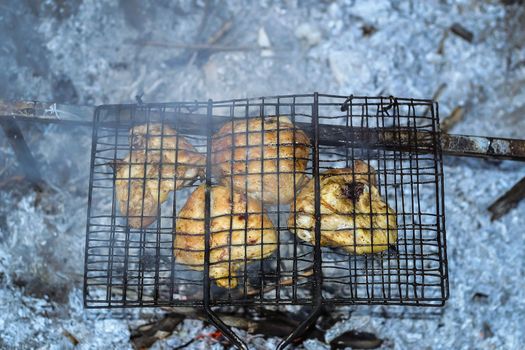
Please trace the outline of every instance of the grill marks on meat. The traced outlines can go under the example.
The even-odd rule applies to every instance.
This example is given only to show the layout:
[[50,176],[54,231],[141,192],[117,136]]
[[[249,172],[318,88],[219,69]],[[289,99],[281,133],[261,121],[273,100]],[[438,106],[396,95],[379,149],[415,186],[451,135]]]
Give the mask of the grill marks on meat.
[[[210,219],[210,261],[209,274],[218,286],[225,288],[236,288],[238,284],[237,277],[243,275],[236,271],[248,263],[268,257],[277,249],[277,234],[272,222],[258,202],[250,197],[246,197],[224,186],[212,186],[210,190]],[[190,196],[178,215],[174,241],[174,250],[177,261],[195,270],[203,270],[205,247],[205,184],[198,187]]]
[[261,201],[266,204],[289,204],[293,199],[295,194],[294,189],[299,189],[305,182],[306,178],[305,173],[307,166],[310,149],[310,141],[305,132],[295,127],[289,118],[282,116],[270,116],[263,118],[259,117],[244,119],[239,118],[234,121],[225,123],[213,137],[212,148],[212,163],[219,169],[223,177],[222,184],[232,187],[242,193],[247,192],[249,196]]

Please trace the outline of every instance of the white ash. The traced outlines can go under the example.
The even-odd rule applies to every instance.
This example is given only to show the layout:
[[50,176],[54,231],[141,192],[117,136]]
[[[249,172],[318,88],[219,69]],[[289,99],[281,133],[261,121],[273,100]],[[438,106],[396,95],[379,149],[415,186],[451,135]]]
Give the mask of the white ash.
[[296,28],[295,33],[296,37],[304,41],[307,46],[314,46],[320,43],[322,39],[322,34],[318,28],[314,25],[307,23],[302,23]]
[[[60,99],[80,103],[130,102],[144,90],[144,101],[164,101],[229,98],[315,91],[346,94],[377,94],[429,98],[443,82],[447,86],[439,99],[442,118],[459,105],[466,106],[466,119],[452,130],[457,133],[521,137],[525,128],[525,91],[523,6],[503,6],[499,1],[413,2],[386,1],[363,2],[352,1],[311,3],[310,7],[296,0],[271,5],[267,0],[248,6],[240,1],[229,2],[214,10],[201,36],[197,36],[205,4],[184,2],[166,4],[167,9],[153,9],[151,5],[136,6],[136,11],[125,12],[115,1],[71,1],[70,15],[45,10],[63,2],[45,1],[31,10],[23,1],[1,6],[0,21],[2,80],[10,83],[0,86],[0,98]],[[37,135],[34,147],[45,176],[56,191],[35,206],[35,194],[28,193],[20,198],[5,192],[0,193],[0,277],[0,348],[73,348],[65,330],[78,339],[80,348],[131,348],[128,329],[150,321],[159,310],[95,311],[82,309],[81,291],[87,178],[89,163],[89,131],[80,130],[68,137],[61,128],[53,127],[40,135],[41,128],[24,128],[26,139]],[[523,285],[525,266],[524,203],[496,222],[490,222],[487,206],[525,175],[522,165],[509,162],[498,164],[483,161],[445,158],[445,177],[448,254],[451,298],[443,309],[384,307],[346,307],[338,310],[349,319],[334,326],[326,335],[327,342],[345,330],[369,331],[384,339],[383,348],[482,349],[519,349],[525,341],[525,292]],[[264,28],[274,56],[261,58],[261,50],[219,51],[191,60],[195,51],[133,44],[136,39],[178,43],[203,43],[229,18],[234,18],[233,28],[219,44],[246,48],[257,43],[259,28]],[[174,335],[154,345],[159,348],[179,345],[196,332],[214,332],[199,321],[185,321]],[[3,139],[0,166],[9,165],[3,176],[15,173],[13,154]],[[446,30],[454,23],[460,23],[475,34],[472,44]],[[252,337],[250,342],[255,348],[273,347],[278,341]],[[322,33],[322,39],[304,37],[299,28],[308,26]],[[190,348],[222,347],[205,339],[191,343]],[[323,348],[318,341],[309,341],[303,346],[309,349]],[[363,27],[375,28],[365,36]],[[482,331],[487,323],[492,334]],[[475,298],[476,293],[484,293],[487,297]]]

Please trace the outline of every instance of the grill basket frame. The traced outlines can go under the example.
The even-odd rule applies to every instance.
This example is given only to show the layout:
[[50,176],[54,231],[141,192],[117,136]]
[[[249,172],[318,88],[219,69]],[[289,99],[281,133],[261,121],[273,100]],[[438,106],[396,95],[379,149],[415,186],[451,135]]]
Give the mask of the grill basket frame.
[[[344,96],[313,93],[220,101],[105,105],[97,107],[94,113],[85,252],[84,303],[87,308],[176,306],[205,307],[212,321],[231,338],[237,337],[213,314],[211,307],[225,305],[248,306],[275,305],[306,305],[314,307],[310,320],[323,305],[397,305],[442,306],[449,296],[447,267],[442,155],[437,101],[388,97]],[[173,240],[178,211],[190,192],[201,183],[207,188],[205,203],[205,227],[211,227],[209,187],[219,181],[211,160],[213,135],[221,125],[245,118],[267,117],[271,115],[286,116],[310,137],[311,149],[306,173],[314,180],[316,216],[315,245],[303,242],[288,230],[285,219],[292,214],[288,205],[264,206],[277,230],[279,242],[277,251],[269,258],[254,262],[245,262],[239,273],[239,287],[232,290],[219,289],[209,277],[209,249],[204,258],[204,272],[194,271],[176,262],[173,253]],[[133,125],[160,123],[173,128],[206,156],[204,176],[191,186],[175,191],[168,203],[161,206],[156,221],[147,228],[137,229],[128,227],[125,216],[119,210],[115,193],[116,173],[110,167],[133,149],[127,138]],[[320,173],[331,167],[351,166],[356,158],[375,167],[380,194],[397,214],[398,238],[395,247],[381,253],[362,255],[350,254],[341,250],[320,246]],[[205,234],[206,247],[210,245],[210,233],[208,229]]]

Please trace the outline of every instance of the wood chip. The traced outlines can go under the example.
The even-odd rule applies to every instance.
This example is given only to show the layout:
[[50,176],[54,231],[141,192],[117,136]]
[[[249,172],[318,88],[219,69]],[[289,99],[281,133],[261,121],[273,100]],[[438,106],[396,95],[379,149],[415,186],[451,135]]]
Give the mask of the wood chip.
[[173,333],[178,324],[184,320],[186,316],[179,314],[172,313],[167,315],[160,320],[150,324],[142,326],[132,332],[131,339],[135,349],[146,349],[153,345],[157,340],[166,338]]

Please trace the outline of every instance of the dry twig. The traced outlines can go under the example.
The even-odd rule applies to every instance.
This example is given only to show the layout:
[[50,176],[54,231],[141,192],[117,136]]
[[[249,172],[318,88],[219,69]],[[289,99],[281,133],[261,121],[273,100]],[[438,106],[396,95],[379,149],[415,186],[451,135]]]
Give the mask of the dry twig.
[[441,122],[441,130],[442,132],[446,132],[450,131],[453,127],[463,119],[464,115],[464,108],[460,106],[457,106],[451,113],[450,115],[444,118]]
[[503,216],[518,205],[518,204],[525,196],[525,177],[524,177],[508,191],[502,196],[497,199],[488,209],[492,213],[491,220],[493,221]]

